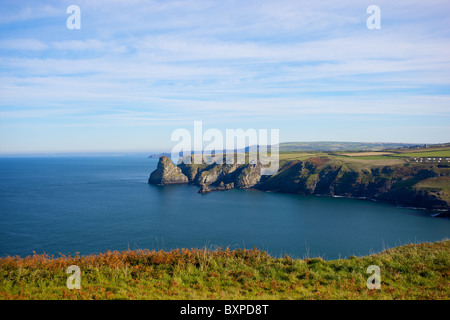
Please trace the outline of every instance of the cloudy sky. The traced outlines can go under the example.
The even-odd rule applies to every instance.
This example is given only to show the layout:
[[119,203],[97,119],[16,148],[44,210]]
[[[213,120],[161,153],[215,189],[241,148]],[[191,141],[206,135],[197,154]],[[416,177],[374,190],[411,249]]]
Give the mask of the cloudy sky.
[[[280,129],[280,141],[345,141],[435,143],[450,141],[450,6],[448,0],[368,1],[223,0],[99,1],[17,1],[1,0],[0,5],[0,153],[32,152],[111,151],[167,151],[176,143],[170,141],[171,133],[178,128],[193,129],[193,121],[202,120],[204,128]],[[367,6],[377,4],[381,10],[381,30],[367,29]],[[67,29],[67,6],[78,5],[81,10],[81,30]]]

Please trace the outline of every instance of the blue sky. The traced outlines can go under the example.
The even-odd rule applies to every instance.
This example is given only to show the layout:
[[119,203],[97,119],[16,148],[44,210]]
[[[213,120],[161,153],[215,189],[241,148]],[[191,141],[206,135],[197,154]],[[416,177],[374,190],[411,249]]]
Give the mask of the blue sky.
[[[99,151],[167,151],[176,143],[170,141],[172,131],[178,128],[193,129],[193,120],[202,120],[204,128],[280,129],[280,141],[343,141],[437,143],[450,141],[450,4],[446,1],[264,1],[191,0],[181,1],[114,1],[2,1],[0,5],[0,153]],[[81,30],[68,30],[66,8],[73,3],[81,8]],[[366,8],[374,3],[381,8],[381,30],[368,30]]]

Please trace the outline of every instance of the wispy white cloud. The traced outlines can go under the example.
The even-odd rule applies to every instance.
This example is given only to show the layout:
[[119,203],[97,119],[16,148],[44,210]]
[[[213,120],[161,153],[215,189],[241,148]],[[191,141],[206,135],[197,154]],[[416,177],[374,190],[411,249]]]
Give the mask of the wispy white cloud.
[[86,40],[71,40],[55,42],[51,42],[51,48],[57,50],[61,50],[72,51],[70,50],[79,51],[87,51],[85,52],[94,51],[105,51],[110,54],[121,53],[126,53],[127,49],[124,45],[119,44],[109,41],[102,41],[94,39],[88,39]]
[[59,5],[55,1],[55,5],[39,3],[32,1],[27,3],[26,1],[20,1],[22,2],[3,0],[1,6],[2,10],[0,10],[0,24],[10,24],[27,21],[35,21],[35,20],[48,18],[60,16],[62,12],[65,12],[65,7],[64,9]]
[[20,6],[11,1],[0,5],[0,24],[9,25],[0,31],[0,127],[20,122],[46,119],[45,125],[61,125],[60,120],[69,126],[139,126],[165,124],[170,126],[202,117],[209,120],[234,123],[239,118],[266,122],[275,121],[280,128],[285,121],[311,115],[366,115],[367,119],[376,115],[445,116],[449,114],[450,96],[450,38],[444,30],[450,21],[445,12],[449,7],[445,1],[434,0],[426,3],[417,0],[396,2],[381,0],[377,3],[382,8],[382,30],[368,30],[365,25],[366,5],[358,1],[338,2],[334,1],[306,2],[282,0],[278,1],[140,1],[81,1],[82,30],[70,31],[65,27],[67,1],[48,1],[43,5],[27,0]]
[[0,40],[0,49],[5,50],[15,50],[36,51],[40,51],[45,50],[49,48],[48,45],[41,41],[36,39],[7,39],[3,40]]

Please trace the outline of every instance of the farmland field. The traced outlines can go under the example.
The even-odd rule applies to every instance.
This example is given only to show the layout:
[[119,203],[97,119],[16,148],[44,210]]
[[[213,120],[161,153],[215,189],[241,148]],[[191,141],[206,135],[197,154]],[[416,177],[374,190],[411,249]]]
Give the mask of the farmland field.
[[417,152],[405,153],[401,153],[393,154],[390,156],[399,157],[426,157],[450,157],[450,149],[446,148],[448,149],[444,149],[429,151]]
[[391,155],[394,153],[390,152],[358,152],[354,153],[343,153],[342,155],[350,157],[361,157],[374,156],[378,156]]

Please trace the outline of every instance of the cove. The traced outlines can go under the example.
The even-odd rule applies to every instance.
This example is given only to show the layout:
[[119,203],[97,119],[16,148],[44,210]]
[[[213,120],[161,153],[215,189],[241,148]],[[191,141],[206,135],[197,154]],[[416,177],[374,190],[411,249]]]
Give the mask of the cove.
[[82,157],[76,158],[1,158],[0,164],[0,256],[15,255],[26,256],[34,253],[63,254],[88,254],[114,250],[141,249],[170,250],[180,248],[258,248],[276,256],[288,255],[298,258],[319,256],[325,259],[332,259],[371,254],[392,247],[409,243],[436,241],[450,237],[450,219],[432,217],[433,212],[400,207],[390,204],[355,199],[309,196],[265,192],[256,190],[233,190],[203,194],[198,193],[198,187],[189,184],[160,186],[147,184],[149,173],[155,169],[158,160],[141,157]]

